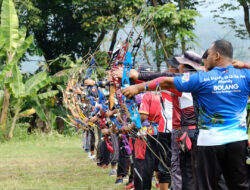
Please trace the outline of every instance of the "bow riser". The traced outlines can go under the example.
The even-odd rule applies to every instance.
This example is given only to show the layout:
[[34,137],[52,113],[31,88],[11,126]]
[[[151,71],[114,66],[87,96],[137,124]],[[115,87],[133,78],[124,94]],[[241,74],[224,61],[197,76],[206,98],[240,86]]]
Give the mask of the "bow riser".
[[[141,127],[141,121],[137,106],[135,104],[134,98],[130,99],[125,98],[125,101],[129,111],[131,115],[130,116],[131,121],[135,124],[136,128],[140,129]],[[124,88],[130,86],[129,75],[129,73],[132,67],[132,56],[130,52],[127,52],[125,58],[124,62],[124,66],[122,82],[122,88]]]

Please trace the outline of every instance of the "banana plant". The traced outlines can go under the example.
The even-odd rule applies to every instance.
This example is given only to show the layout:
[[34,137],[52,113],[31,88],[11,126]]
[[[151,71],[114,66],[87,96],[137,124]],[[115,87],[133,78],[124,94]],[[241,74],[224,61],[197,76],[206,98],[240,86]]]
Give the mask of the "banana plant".
[[[19,23],[16,11],[12,0],[2,0],[1,14],[0,37],[0,57],[1,61],[4,66],[3,70],[1,72],[0,77],[0,81],[4,81],[4,100],[3,100],[1,116],[0,121],[0,125],[2,126],[2,130],[5,131],[6,129],[6,124],[10,97],[11,95],[6,86],[11,84],[9,78],[14,75],[12,71],[19,61],[23,56],[27,49],[33,42],[33,36],[26,37],[26,30],[24,27],[19,30]],[[17,90],[21,90],[24,86],[20,86]],[[16,78],[17,80],[20,78]]]
[[[25,112],[28,113],[28,110],[31,110],[36,113],[40,117],[42,121],[47,121],[47,119],[42,107],[40,103],[42,100],[47,99],[56,95],[59,92],[56,90],[54,90],[42,93],[39,93],[39,91],[51,83],[51,79],[47,74],[46,72],[40,72],[34,75],[28,79],[24,84],[23,79],[23,78],[20,70],[16,63],[13,67],[12,71],[12,75],[6,82],[8,91],[12,94],[14,99],[16,100],[15,111],[10,130],[9,129],[8,137],[10,140],[13,136],[13,132],[16,124],[17,119],[22,116]],[[23,106],[28,100],[31,104],[32,106],[33,107],[25,111],[20,114],[21,109],[22,110]]]

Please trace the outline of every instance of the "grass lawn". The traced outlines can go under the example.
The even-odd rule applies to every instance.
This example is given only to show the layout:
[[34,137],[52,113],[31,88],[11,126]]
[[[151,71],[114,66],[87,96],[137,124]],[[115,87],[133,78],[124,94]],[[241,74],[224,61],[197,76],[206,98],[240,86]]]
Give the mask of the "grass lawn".
[[41,136],[33,135],[24,140],[15,140],[1,144],[0,145],[0,190],[81,190],[116,190],[123,189],[123,185],[114,185],[115,177],[108,176],[108,174],[110,169],[106,169],[98,168],[94,162],[89,160],[86,153],[84,153],[81,144],[81,136],[65,137],[59,135]]
[[85,189],[89,190],[122,189],[122,185],[119,186],[114,184],[115,178],[108,176],[109,169],[97,168],[95,162],[89,160],[86,153],[83,153],[83,149],[81,147],[81,140],[80,136],[73,137],[53,136],[36,136],[34,135],[25,140],[20,141],[16,140],[0,144],[0,190],[52,190],[73,189],[71,190]]

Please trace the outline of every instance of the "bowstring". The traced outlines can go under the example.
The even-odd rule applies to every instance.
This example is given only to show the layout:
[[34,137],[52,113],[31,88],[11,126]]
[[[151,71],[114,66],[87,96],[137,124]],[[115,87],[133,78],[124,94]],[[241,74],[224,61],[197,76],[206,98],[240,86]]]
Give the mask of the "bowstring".
[[[170,169],[164,162],[157,154],[157,153],[154,152],[145,139],[138,135],[136,131],[134,131],[128,124],[128,127],[132,133],[134,135],[138,138],[142,139],[145,143],[146,145],[149,149],[154,155],[162,164],[170,173],[171,175],[171,171]],[[166,152],[166,151],[162,145],[163,150]],[[157,139],[156,141],[160,144],[161,144]],[[167,159],[167,154],[165,155],[166,157]]]
[[[148,18],[144,24],[140,32],[139,33],[139,37],[148,25],[152,22],[154,17],[158,12],[159,11],[165,7],[162,7]],[[100,51],[99,49],[101,45],[102,42],[101,41],[95,50],[91,55],[90,52],[82,58],[84,58],[86,59],[82,61],[84,62],[89,61],[89,58],[92,57]],[[171,172],[168,166],[163,162],[161,158],[159,158],[157,154],[153,151],[146,141],[144,140],[146,144],[149,149],[163,165],[166,169],[168,169],[171,174]],[[138,22],[139,18],[139,17],[142,13],[142,9],[141,9],[139,14],[135,20],[133,24],[133,28],[138,34],[138,32],[135,28],[135,24]],[[164,152],[166,156],[166,151],[162,144],[151,135],[147,133],[147,134],[159,144],[164,151]],[[129,126],[128,126],[133,134],[136,136],[140,138],[133,129]],[[132,36],[132,32],[131,32],[128,34],[126,30],[123,29],[126,34],[128,35],[128,39]],[[95,72],[95,77],[96,75],[96,70]],[[105,68],[100,67],[103,69]],[[120,24],[119,22],[118,25]]]

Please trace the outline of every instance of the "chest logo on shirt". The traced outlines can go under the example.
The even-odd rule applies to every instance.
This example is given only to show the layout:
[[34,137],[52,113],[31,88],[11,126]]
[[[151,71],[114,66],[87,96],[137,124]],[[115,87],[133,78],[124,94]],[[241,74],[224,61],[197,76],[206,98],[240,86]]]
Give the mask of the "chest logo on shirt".
[[189,73],[184,73],[184,74],[182,78],[182,83],[188,82],[190,79],[190,77]]

